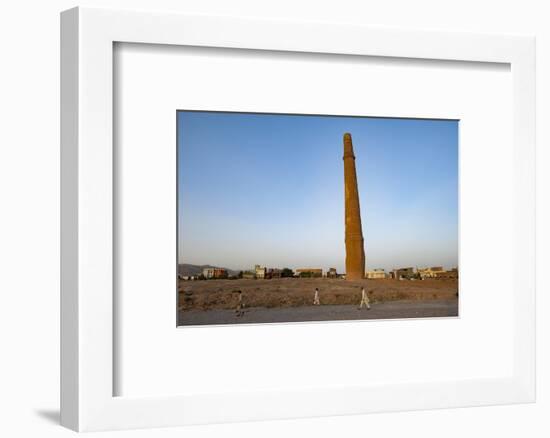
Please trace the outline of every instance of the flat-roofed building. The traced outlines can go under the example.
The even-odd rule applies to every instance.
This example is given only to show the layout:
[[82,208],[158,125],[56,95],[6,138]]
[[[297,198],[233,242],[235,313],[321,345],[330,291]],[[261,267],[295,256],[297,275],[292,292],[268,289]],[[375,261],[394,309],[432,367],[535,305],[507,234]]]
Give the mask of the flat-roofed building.
[[385,270],[381,268],[377,268],[370,271],[367,271],[366,276],[367,279],[383,279],[387,278],[387,276]]
[[219,278],[227,278],[227,270],[222,268],[213,267],[209,267],[207,268],[203,268],[203,269],[202,273],[204,277],[208,279]]
[[453,269],[440,272],[437,273],[436,278],[439,279],[458,279],[458,268],[453,268]]
[[442,266],[436,266],[434,267],[420,268],[417,270],[419,275],[421,279],[430,278],[436,278],[437,276],[445,271]]
[[412,267],[408,267],[404,268],[399,268],[395,269],[390,273],[390,277],[397,280],[414,278],[415,276],[414,268]]
[[326,274],[327,278],[338,278],[338,274],[336,268],[329,268],[329,269]]
[[300,268],[295,270],[295,275],[298,277],[322,277],[323,275],[323,270],[320,268]]
[[257,279],[266,279],[267,269],[266,267],[262,267],[259,265],[255,265],[255,274]]

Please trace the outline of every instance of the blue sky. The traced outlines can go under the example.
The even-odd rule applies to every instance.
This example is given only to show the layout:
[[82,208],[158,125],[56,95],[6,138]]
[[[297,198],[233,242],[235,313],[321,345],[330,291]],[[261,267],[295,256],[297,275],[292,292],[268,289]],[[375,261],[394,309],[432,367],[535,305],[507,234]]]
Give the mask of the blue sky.
[[178,249],[179,263],[209,264],[236,269],[248,269],[256,264],[272,267],[335,267],[343,273],[345,264],[344,221],[343,133],[351,132],[355,151],[367,269],[407,266],[456,266],[458,262],[458,121],[230,113],[178,111]]

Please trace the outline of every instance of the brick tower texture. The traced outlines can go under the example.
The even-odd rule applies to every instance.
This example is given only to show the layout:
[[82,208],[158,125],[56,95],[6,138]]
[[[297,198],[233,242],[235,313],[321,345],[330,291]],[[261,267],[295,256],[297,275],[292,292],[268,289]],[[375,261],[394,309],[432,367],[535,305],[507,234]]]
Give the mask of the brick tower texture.
[[344,168],[345,202],[345,235],[346,257],[346,280],[358,280],[364,278],[365,270],[365,260],[364,241],[362,231],[361,217],[358,188],[355,164],[355,157],[353,149],[351,134],[347,133],[343,137],[344,145],[344,156],[343,154]]

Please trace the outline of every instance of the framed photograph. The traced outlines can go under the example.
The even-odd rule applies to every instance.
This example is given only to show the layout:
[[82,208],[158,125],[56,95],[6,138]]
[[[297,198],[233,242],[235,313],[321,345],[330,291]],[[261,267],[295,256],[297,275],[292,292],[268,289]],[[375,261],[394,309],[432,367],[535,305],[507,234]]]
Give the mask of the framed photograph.
[[178,111],[178,325],[197,325],[440,317],[458,316],[458,120],[440,120],[196,111]]
[[61,14],[61,169],[62,175],[61,424],[78,431],[133,428],[532,402],[535,398],[535,128],[534,37],[384,29],[329,23],[280,21],[75,8]]

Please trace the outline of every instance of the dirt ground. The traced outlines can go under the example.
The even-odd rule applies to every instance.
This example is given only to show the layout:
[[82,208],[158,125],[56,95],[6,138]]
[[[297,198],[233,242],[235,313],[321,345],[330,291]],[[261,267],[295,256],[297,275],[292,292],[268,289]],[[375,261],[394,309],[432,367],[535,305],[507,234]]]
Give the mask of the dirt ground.
[[189,281],[179,280],[178,289],[178,307],[181,313],[188,311],[199,311],[228,309],[235,309],[238,302],[238,291],[241,291],[244,308],[269,308],[267,309],[310,306],[313,302],[315,288],[319,289],[321,305],[358,305],[361,300],[361,287],[365,286],[372,304],[401,300],[416,301],[445,300],[456,300],[458,295],[458,280],[389,280],[391,279],[349,281],[341,279],[311,278],[282,278],[280,279],[256,280],[250,279]]

